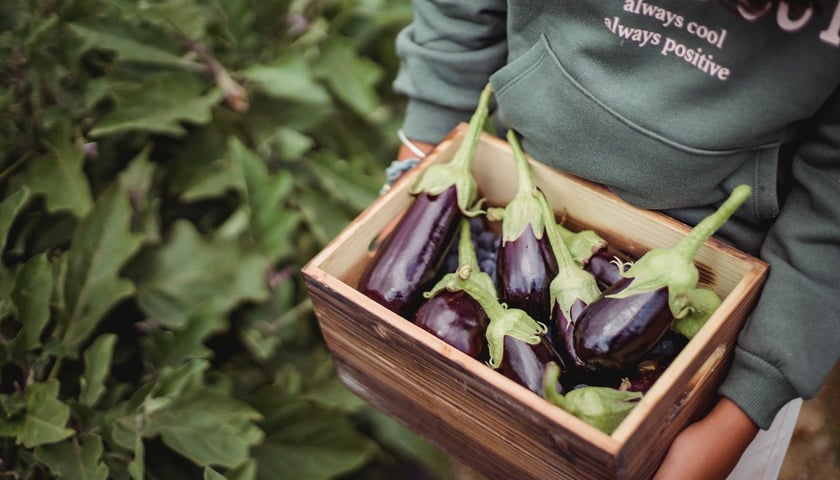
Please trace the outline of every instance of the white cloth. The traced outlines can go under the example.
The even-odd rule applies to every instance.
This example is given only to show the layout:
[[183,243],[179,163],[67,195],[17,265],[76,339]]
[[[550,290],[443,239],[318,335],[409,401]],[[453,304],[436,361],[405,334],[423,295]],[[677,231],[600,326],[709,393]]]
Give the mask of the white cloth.
[[802,405],[802,399],[795,399],[788,403],[778,412],[771,425],[767,430],[760,430],[754,439],[745,451],[735,468],[726,479],[729,480],[777,480],[789,446],[791,439]]

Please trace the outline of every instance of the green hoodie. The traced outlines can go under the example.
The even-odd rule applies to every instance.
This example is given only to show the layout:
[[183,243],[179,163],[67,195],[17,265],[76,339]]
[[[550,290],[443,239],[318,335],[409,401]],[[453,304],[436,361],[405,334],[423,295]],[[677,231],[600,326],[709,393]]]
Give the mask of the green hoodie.
[[536,159],[578,176],[602,183],[633,205],[663,211],[692,225],[711,212],[737,184],[749,183],[754,194],[717,236],[766,260],[772,268],[760,299],[740,335],[732,367],[719,392],[737,403],[762,428],[768,428],[776,412],[792,398],[814,396],[840,355],[840,42],[840,4],[830,0],[821,12],[788,9],[786,2],[755,15],[729,9],[714,0],[471,1],[414,1],[415,19],[396,39],[402,66],[394,88],[410,97],[404,129],[409,138],[434,143],[471,114],[481,89],[489,80],[494,88],[499,127],[516,129],[523,137],[523,147]]

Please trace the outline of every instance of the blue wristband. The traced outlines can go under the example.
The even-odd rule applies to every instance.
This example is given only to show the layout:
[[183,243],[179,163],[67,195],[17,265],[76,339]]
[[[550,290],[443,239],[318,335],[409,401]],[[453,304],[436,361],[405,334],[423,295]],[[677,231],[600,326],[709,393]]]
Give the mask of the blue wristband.
[[386,182],[380,190],[380,195],[386,193],[397,179],[399,179],[403,174],[417,165],[422,160],[418,157],[412,157],[401,160],[394,160],[385,170],[386,178]]

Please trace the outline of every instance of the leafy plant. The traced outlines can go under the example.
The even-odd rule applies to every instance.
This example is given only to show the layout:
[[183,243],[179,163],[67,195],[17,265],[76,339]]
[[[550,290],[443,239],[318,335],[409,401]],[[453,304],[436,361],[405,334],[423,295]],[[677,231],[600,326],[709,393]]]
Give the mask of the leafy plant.
[[396,31],[411,18],[407,1],[383,0],[8,0],[0,3],[0,413],[0,476],[23,479],[286,479],[373,478],[406,466],[432,477],[446,474],[447,458],[365,404],[341,386],[322,341],[297,270],[375,197],[383,180],[383,164],[396,150],[395,133],[402,106],[389,87],[396,67],[392,44]]

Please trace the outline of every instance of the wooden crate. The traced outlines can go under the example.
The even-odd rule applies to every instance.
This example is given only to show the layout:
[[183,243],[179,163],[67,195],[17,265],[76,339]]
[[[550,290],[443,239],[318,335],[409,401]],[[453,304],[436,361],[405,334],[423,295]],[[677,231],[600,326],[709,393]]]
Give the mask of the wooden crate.
[[[592,427],[390,311],[358,292],[355,287],[381,231],[398,218],[413,201],[407,189],[420,170],[432,163],[449,161],[463,138],[466,125],[460,125],[422,163],[377,200],[304,267],[303,273],[319,324],[341,379],[350,390],[488,478],[501,480],[552,479],[643,479],[651,477],[677,433],[710,406],[730,359],[736,337],[762,286],[768,268],[763,262],[713,239],[705,243],[696,257],[703,285],[713,288],[725,301],[611,436]],[[602,187],[573,177],[532,161],[534,179],[571,228],[591,228],[624,253],[637,256],[654,247],[675,245],[689,230],[685,225],[663,215],[630,206]],[[474,171],[481,193],[491,204],[503,205],[515,194],[516,182],[511,150],[505,141],[484,134],[475,158]]]

